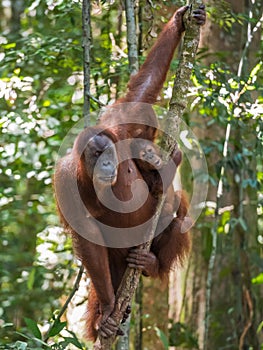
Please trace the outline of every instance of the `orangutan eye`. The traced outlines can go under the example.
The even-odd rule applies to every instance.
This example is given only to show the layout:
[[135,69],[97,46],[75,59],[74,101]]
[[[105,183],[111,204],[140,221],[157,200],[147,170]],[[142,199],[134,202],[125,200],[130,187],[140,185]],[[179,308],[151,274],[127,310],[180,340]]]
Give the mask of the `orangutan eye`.
[[98,151],[95,151],[94,155],[97,159],[102,153],[102,151],[96,150]]
[[146,149],[147,153],[152,153],[153,152],[153,148],[151,147],[149,147]]

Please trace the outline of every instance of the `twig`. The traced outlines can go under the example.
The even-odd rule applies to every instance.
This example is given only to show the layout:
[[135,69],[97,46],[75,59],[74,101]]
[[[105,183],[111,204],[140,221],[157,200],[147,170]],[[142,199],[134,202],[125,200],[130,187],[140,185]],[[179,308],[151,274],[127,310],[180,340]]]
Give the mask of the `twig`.
[[66,301],[62,307],[59,313],[55,318],[53,322],[50,326],[45,336],[43,341],[46,342],[49,338],[49,334],[55,322],[61,318],[67,309],[69,304],[77,291],[78,291],[80,282],[84,271],[84,268],[82,264],[79,269],[79,271],[77,277],[73,286],[73,288]]
[[83,81],[84,87],[84,98],[83,111],[83,115],[85,122],[85,127],[90,126],[90,59],[91,37],[91,29],[90,12],[91,8],[89,0],[83,0],[82,13],[82,19],[83,41],[82,45],[83,49],[83,65],[84,83]]
[[252,325],[254,312],[253,311],[253,305],[251,297],[249,290],[245,287],[244,292],[244,299],[245,299],[248,306],[249,312],[249,317],[247,323],[244,328],[239,340],[239,350],[240,350],[244,349],[244,345],[245,337],[248,331]]
[[105,104],[101,101],[98,99],[88,91],[86,93],[89,97],[91,99],[95,102],[101,107],[105,107]]

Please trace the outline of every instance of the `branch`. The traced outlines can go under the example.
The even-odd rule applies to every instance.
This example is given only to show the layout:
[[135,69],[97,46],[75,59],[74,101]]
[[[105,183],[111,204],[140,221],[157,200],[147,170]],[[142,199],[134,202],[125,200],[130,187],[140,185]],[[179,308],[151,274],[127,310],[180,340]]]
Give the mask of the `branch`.
[[82,45],[83,49],[83,72],[84,76],[83,80],[84,88],[84,98],[83,111],[83,115],[85,122],[85,127],[90,126],[90,59],[91,37],[91,29],[90,12],[91,8],[89,0],[83,0],[82,13],[82,19],[83,41]]
[[128,47],[129,65],[129,69],[131,74],[133,74],[137,73],[139,67],[138,62],[137,38],[136,33],[135,13],[134,8],[135,4],[134,0],[125,0],[125,9],[127,28],[127,39]]
[[[187,105],[186,94],[190,84],[190,79],[195,60],[195,57],[199,41],[200,33],[200,28],[192,19],[190,10],[185,21],[185,27],[186,29],[181,59],[177,72],[172,97],[169,108],[169,115],[166,122],[166,129],[172,137],[170,138],[161,140],[165,149],[169,155],[174,146],[178,132],[179,123],[186,105]],[[130,303],[133,295],[137,287],[142,270],[134,269],[127,267],[120,286],[116,294],[115,308],[111,316],[118,325],[121,321],[124,313],[127,307]],[[140,248],[143,249],[150,250],[151,243],[154,236],[159,219],[163,204],[165,200],[165,195],[163,195],[157,207],[153,220],[152,227],[149,234],[149,241],[141,245]],[[93,349],[110,350],[112,345],[115,342],[116,334],[110,338],[99,337],[99,341],[95,345]],[[197,6],[201,5],[201,1],[192,1]]]
[[49,338],[49,334],[55,323],[58,319],[60,322],[60,319],[63,315],[67,309],[69,304],[77,291],[78,291],[80,282],[84,271],[84,269],[83,265],[81,265],[77,276],[71,292],[64,304],[59,313],[54,319],[54,320],[50,326],[44,338],[44,342],[48,342],[47,341]]
[[190,86],[192,70],[195,63],[195,58],[200,38],[200,27],[192,19],[191,14],[193,10],[193,5],[197,7],[202,4],[202,1],[192,1],[190,4],[190,11],[186,13],[184,23],[186,28],[185,33],[183,46],[179,64],[174,82],[171,100],[170,99],[169,110],[165,126],[167,133],[173,137],[165,140],[164,147],[169,155],[173,148],[178,135],[180,120],[182,119],[183,113],[187,105],[187,93]]
[[105,107],[106,106],[105,103],[104,103],[91,94],[89,91],[86,91],[86,95],[95,102],[101,107]]

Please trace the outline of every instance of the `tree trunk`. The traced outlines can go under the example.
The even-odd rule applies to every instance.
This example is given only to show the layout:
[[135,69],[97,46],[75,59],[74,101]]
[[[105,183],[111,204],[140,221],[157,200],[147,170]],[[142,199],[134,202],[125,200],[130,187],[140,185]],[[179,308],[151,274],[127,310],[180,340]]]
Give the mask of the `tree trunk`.
[[19,34],[21,23],[21,14],[23,13],[25,6],[24,0],[12,0],[11,3],[11,18],[10,25],[11,33],[16,36]]
[[[184,322],[190,324],[193,332],[198,332],[199,344],[200,349],[249,349],[260,349],[259,342],[256,329],[260,322],[260,294],[252,290],[251,279],[252,267],[250,251],[257,248],[257,190],[242,188],[242,182],[245,178],[244,168],[240,167],[231,173],[228,169],[228,181],[231,181],[229,193],[224,192],[220,207],[230,205],[234,208],[231,213],[232,218],[246,223],[249,231],[242,224],[238,224],[227,234],[217,235],[217,242],[215,252],[215,259],[212,271],[211,288],[211,295],[208,301],[207,285],[207,277],[208,265],[211,258],[211,234],[202,229],[202,232],[194,233],[193,244],[193,250],[190,269],[191,277],[187,284],[191,291],[187,287],[186,302],[183,306],[184,310]],[[239,65],[246,40],[247,22],[242,25],[235,23],[230,30],[226,32],[215,23],[208,20],[202,32],[200,46],[208,48],[210,55],[202,61],[208,65],[223,59],[216,56],[218,52],[227,54],[222,56],[234,75],[237,75]],[[242,150],[242,139],[251,140],[251,149],[253,150],[255,139],[252,128],[241,129],[237,121],[230,134],[231,154],[239,154]],[[208,143],[224,138],[225,130],[219,125],[214,124],[208,128],[204,128],[204,121],[196,117],[195,121],[203,125],[203,129],[195,128],[195,132],[199,139],[206,137]],[[229,5],[229,9],[236,14],[248,13],[245,0],[229,0],[223,3],[213,0],[204,2],[218,10],[221,6]],[[249,58],[243,68],[246,75],[250,72],[256,59],[251,51],[247,54]],[[214,155],[208,159],[209,174],[214,173],[218,156]],[[207,200],[216,204],[216,187],[210,187]],[[205,302],[209,307],[207,317],[208,328],[205,335],[203,325],[205,318]],[[211,220],[206,217],[199,221],[205,228],[205,222]],[[256,172],[256,162],[248,165]],[[259,40],[259,36],[254,38],[253,45]],[[213,218],[220,222],[220,216]]]

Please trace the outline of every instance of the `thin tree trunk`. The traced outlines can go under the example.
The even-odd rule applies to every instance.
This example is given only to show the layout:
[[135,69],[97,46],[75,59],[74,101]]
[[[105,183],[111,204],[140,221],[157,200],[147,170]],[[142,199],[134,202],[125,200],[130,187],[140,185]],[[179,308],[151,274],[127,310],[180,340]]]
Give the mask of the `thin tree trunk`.
[[[131,75],[136,74],[139,68],[138,54],[137,37],[136,32],[135,9],[134,10],[135,4],[133,0],[125,0],[125,9],[127,28],[127,38],[128,48],[129,70]],[[129,349],[129,341],[130,321],[130,317],[126,321],[122,328],[125,336],[118,338],[116,346],[116,350],[124,350]],[[137,320],[139,327],[141,322]],[[135,316],[139,317],[142,315],[138,314]],[[139,330],[141,331],[141,327]],[[140,310],[141,308],[137,309]]]
[[[251,267],[249,247],[256,248],[257,231],[256,190],[242,188],[242,180],[246,179],[242,166],[231,174],[227,175],[233,177],[230,187],[231,191],[227,193],[223,187],[223,197],[221,193],[221,183],[218,192],[215,187],[209,190],[208,201],[216,203],[216,215],[214,219],[214,230],[211,234],[204,229],[198,234],[194,234],[194,244],[195,250],[192,255],[191,270],[194,271],[192,285],[192,295],[184,310],[193,310],[186,316],[186,323],[190,322],[193,331],[198,330],[200,348],[208,350],[226,348],[239,350],[248,348],[259,349],[259,343],[256,328],[260,321],[258,317],[260,308],[256,307],[255,300],[261,300],[252,292],[251,277]],[[206,64],[217,62],[216,52],[226,52],[225,62],[229,64],[233,73],[240,77],[249,72],[249,63],[255,61],[248,49],[245,59],[246,64],[240,72],[239,68],[247,38],[247,22],[241,26],[236,23],[230,31],[225,32],[223,28],[219,28],[215,23],[208,20],[202,34],[201,46],[207,47],[211,55],[204,60]],[[238,120],[234,127],[225,130],[215,125],[203,130],[196,128],[195,132],[200,139],[208,139],[215,141],[225,138],[226,154],[229,154],[229,143],[232,144],[230,157],[242,151],[242,139],[251,138],[251,143],[255,140],[249,127],[245,130],[241,129]],[[217,225],[221,221],[220,209],[229,205],[234,208],[231,213],[232,218],[248,225],[249,233],[242,224],[236,225],[234,229],[226,235],[217,235]],[[238,13],[248,13],[246,6],[248,2],[244,0],[229,0],[224,3],[229,5],[229,10]],[[211,175],[214,171],[214,167],[217,156],[212,156],[208,165]],[[210,0],[204,2],[216,8],[223,4],[217,1]],[[205,227],[205,219],[211,227],[211,219],[203,218],[201,227]],[[204,121],[197,118],[197,122],[202,125]],[[204,301],[206,312],[206,318],[204,318]],[[249,164],[250,169],[257,164]],[[204,249],[210,253],[208,257]],[[205,333],[203,326],[205,319]],[[240,179],[237,184],[236,178]],[[200,249],[199,253],[195,252]]]
[[128,48],[129,64],[129,68],[131,75],[132,75],[138,72],[139,65],[138,58],[138,54],[137,35],[136,31],[135,12],[134,10],[135,4],[133,0],[125,0],[125,8],[127,28],[127,38]]
[[142,321],[143,311],[142,305],[143,307],[143,281],[141,276],[138,286],[136,290],[135,299],[135,310],[134,315],[135,321],[134,319],[135,327],[135,333],[134,346],[135,350],[141,350],[143,349],[142,338],[142,329],[143,325]]
[[82,17],[83,42],[82,47],[83,45],[83,64],[84,96],[83,112],[83,116],[85,120],[85,127],[90,126],[90,60],[91,38],[91,6],[89,0],[83,0]]
[[[118,4],[118,9],[117,34],[115,40],[116,38],[116,46],[119,47],[121,46],[122,31],[123,19],[123,5],[121,1],[119,5]],[[116,101],[119,97],[120,89],[121,75],[119,71],[118,70],[114,73],[116,73],[116,76],[114,80],[115,85],[115,99]]]
[[18,35],[21,27],[21,15],[23,12],[25,7],[25,3],[24,0],[12,0],[11,3],[11,23],[10,27],[11,31],[11,34],[16,35]]

